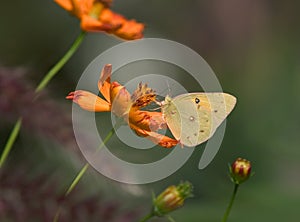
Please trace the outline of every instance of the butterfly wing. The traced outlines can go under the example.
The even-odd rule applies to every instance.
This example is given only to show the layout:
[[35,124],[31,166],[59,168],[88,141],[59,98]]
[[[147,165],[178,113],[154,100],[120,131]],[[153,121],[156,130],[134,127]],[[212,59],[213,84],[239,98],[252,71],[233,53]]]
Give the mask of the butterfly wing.
[[167,96],[161,107],[161,112],[162,110],[163,117],[167,124],[169,128],[176,140],[178,140],[180,139],[181,131],[181,127],[180,116],[178,108],[173,102],[171,97]]
[[189,97],[184,97],[181,99],[167,97],[163,106],[162,107],[162,112],[165,120],[170,130],[175,138],[183,144],[187,146],[193,146],[197,143],[199,134],[199,126],[200,126],[199,122],[198,113],[196,107],[188,98]]
[[[167,110],[169,114],[167,116],[166,121],[172,133],[177,140],[180,140],[181,143],[187,146],[195,146],[202,143],[206,141],[213,135],[217,128],[224,120],[233,109],[236,103],[236,98],[230,94],[222,93],[189,93],[187,94],[183,94],[176,97],[171,100],[170,105]],[[172,115],[172,110],[175,110],[176,113]]]
[[206,141],[213,136],[216,130],[226,118],[235,106],[236,102],[236,98],[230,94],[222,93],[207,93],[199,95],[193,93],[192,96],[195,97],[199,96],[200,102],[200,106],[197,107],[200,120],[200,131],[198,140],[197,144],[200,144]]

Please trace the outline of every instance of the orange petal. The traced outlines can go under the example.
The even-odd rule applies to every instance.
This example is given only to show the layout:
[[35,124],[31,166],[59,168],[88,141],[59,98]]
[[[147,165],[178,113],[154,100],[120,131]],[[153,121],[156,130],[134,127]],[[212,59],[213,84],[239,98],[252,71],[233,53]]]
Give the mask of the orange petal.
[[78,18],[82,18],[83,15],[88,15],[93,9],[93,7],[95,0],[71,0],[72,3],[74,8],[73,11],[73,13],[77,15]]
[[93,32],[104,31],[109,32],[112,28],[112,26],[110,24],[104,23],[88,15],[82,15],[81,20],[81,29],[85,31]]
[[167,127],[167,125],[163,117],[161,112],[149,112],[148,116],[149,115],[151,115],[150,122],[150,127],[151,131],[156,131],[160,129],[166,129]]
[[104,23],[110,24],[112,25],[112,29],[108,32],[113,34],[123,39],[127,40],[131,40],[138,39],[143,37],[144,24],[140,23],[138,23],[134,20],[128,20],[124,17],[121,15],[114,12],[107,8],[100,13],[99,20],[103,22]]
[[113,31],[113,30],[121,27],[126,20],[123,16],[114,12],[107,8],[106,8],[102,10],[100,15],[99,16],[98,20],[104,23],[109,24],[110,24],[112,28],[111,31]]
[[76,103],[82,108],[89,111],[101,112],[106,111],[110,111],[111,108],[109,103],[102,99],[96,95],[90,92],[81,90],[80,90],[73,92],[69,93],[69,95],[65,98],[72,100]]
[[147,138],[148,139],[157,144],[165,148],[171,148],[177,145],[178,143],[178,141],[169,137],[159,134],[155,132],[149,132],[149,134]]
[[54,0],[56,3],[66,10],[70,12],[71,11],[73,11],[73,7],[72,0]]
[[133,124],[136,128],[144,130],[150,131],[150,121],[151,115],[148,114],[148,112],[144,111],[137,110],[133,111],[133,109],[130,109],[129,115],[128,117],[128,121],[131,127]]
[[155,130],[166,128],[166,124],[162,116],[162,112],[151,112],[145,111],[140,109],[148,105],[155,100],[156,95],[155,95],[153,90],[150,88],[148,88],[146,84],[142,85],[143,84],[139,84],[137,89],[134,92],[131,97],[133,103],[132,104],[129,111],[129,122],[132,124],[138,125],[139,127],[144,129],[149,130],[149,126],[150,127],[152,131],[157,131]]
[[144,130],[148,130],[155,131],[159,129],[166,128],[162,126],[165,122],[162,117],[162,114],[159,112],[154,112],[142,111],[137,109],[131,108],[129,112],[128,119],[128,123],[129,121],[130,125],[134,125],[139,128]]
[[177,145],[178,141],[167,136],[156,133],[156,132],[144,130],[137,127],[133,125],[130,125],[131,129],[135,131],[138,136],[140,136],[144,137],[161,146],[167,148],[171,148]]
[[134,20],[129,20],[129,21],[124,22],[121,28],[116,30],[114,33],[117,36],[123,39],[128,40],[132,40],[139,39],[143,37],[144,24],[140,23],[138,23]]
[[111,85],[110,82],[110,78],[112,70],[112,65],[110,64],[106,64],[103,68],[101,72],[100,78],[98,82],[98,86],[99,90],[106,100],[110,103],[110,89]]
[[127,115],[132,104],[131,97],[130,93],[127,91],[125,87],[121,85],[116,82],[113,82],[111,85],[111,91],[110,91],[112,107],[112,112],[116,115],[120,117],[123,117]]

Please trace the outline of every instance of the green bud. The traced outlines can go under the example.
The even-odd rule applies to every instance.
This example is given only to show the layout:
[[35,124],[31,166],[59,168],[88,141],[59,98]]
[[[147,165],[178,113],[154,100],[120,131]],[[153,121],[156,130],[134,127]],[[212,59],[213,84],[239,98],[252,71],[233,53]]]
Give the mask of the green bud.
[[153,200],[153,209],[152,211],[153,215],[158,216],[163,216],[169,213],[170,212],[175,210],[183,206],[185,199],[192,196],[192,192],[193,188],[192,184],[188,182],[181,182],[179,185],[175,186],[174,185],[170,186],[166,189],[158,196]]

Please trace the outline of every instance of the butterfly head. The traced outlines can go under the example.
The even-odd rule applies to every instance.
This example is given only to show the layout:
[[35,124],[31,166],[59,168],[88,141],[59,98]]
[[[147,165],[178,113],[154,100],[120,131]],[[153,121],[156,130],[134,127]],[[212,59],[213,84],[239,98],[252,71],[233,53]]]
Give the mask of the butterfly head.
[[172,98],[171,97],[167,95],[165,98],[165,99],[162,103],[162,105],[168,105],[172,100]]
[[172,98],[167,95],[165,98],[166,99],[162,101],[158,101],[156,100],[155,102],[157,105],[161,107],[166,106],[170,103],[172,99],[170,99]]

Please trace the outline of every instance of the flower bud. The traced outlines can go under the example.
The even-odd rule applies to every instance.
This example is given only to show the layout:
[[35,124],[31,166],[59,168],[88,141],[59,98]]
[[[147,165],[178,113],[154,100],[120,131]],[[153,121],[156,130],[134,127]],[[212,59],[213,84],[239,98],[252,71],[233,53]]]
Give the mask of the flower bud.
[[250,161],[241,158],[237,158],[232,164],[230,168],[230,174],[232,181],[236,184],[240,184],[247,180],[250,177],[251,173],[251,165]]
[[187,182],[181,182],[178,186],[174,186],[174,185],[170,186],[166,189],[158,196],[153,200],[153,209],[152,211],[153,215],[158,216],[163,216],[167,214],[172,211],[173,211],[182,206],[183,206],[184,202],[185,199],[192,196],[192,191],[193,187],[191,183]]

